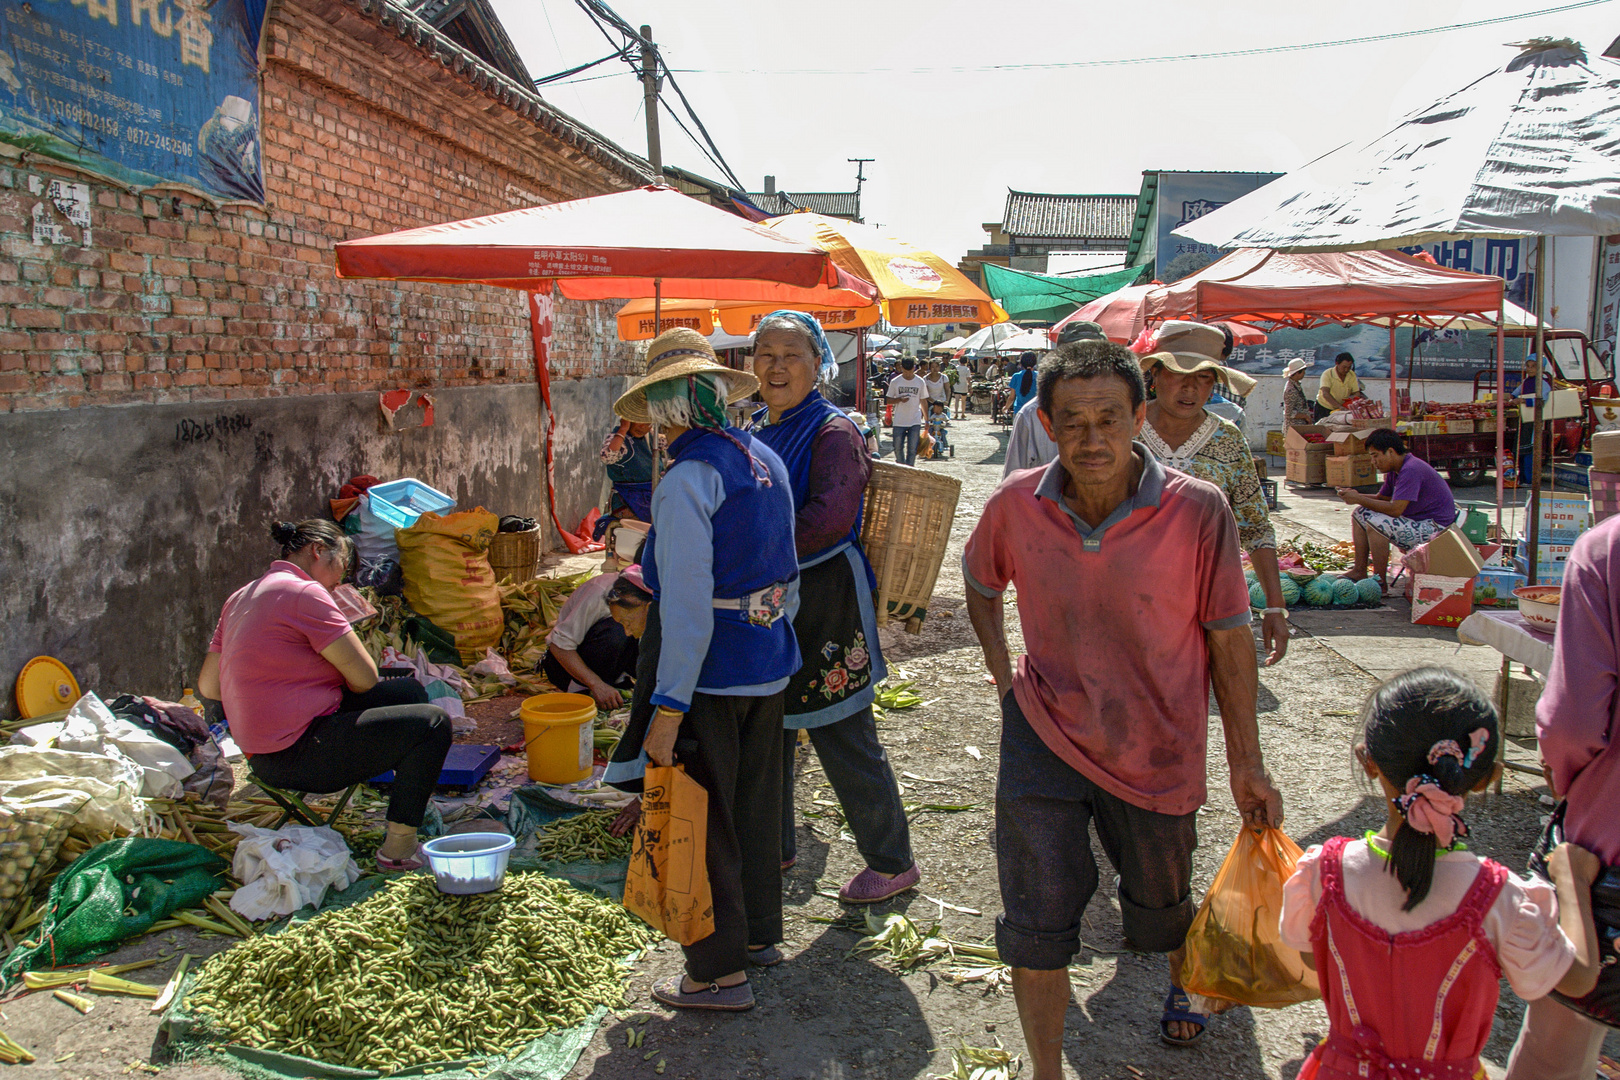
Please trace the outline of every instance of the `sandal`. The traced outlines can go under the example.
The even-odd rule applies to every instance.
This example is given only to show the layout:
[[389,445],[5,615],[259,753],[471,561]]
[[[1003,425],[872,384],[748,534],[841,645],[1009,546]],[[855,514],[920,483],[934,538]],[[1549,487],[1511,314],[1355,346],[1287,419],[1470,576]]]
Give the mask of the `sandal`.
[[[1163,1013],[1160,1022],[1160,1037],[1166,1044],[1174,1046],[1192,1046],[1203,1034],[1209,1019],[1207,1014],[1199,1013],[1192,1010],[1190,998],[1182,988],[1172,986],[1165,1000]],[[1170,1034],[1169,1025],[1174,1022],[1184,1022],[1196,1025],[1198,1030],[1194,1035],[1188,1038],[1176,1038]]]
[[785,957],[775,944],[758,948],[748,947],[747,954],[749,962],[755,966],[766,967],[774,966],[781,963]]
[[754,996],[750,984],[745,981],[734,986],[722,987],[713,983],[699,990],[689,993],[682,990],[683,976],[677,975],[655,982],[651,988],[651,997],[662,1003],[678,1009],[746,1012],[754,1007]]
[[414,854],[403,859],[391,859],[384,857],[379,853],[376,857],[376,864],[379,871],[383,873],[413,872],[422,869],[428,865],[428,857],[422,845],[418,844]]

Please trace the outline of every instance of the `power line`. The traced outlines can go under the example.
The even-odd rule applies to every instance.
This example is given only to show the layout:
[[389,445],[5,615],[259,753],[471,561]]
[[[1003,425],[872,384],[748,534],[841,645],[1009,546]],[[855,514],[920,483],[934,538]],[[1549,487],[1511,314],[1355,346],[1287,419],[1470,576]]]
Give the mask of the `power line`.
[[619,50],[600,59],[582,64],[532,81],[536,87],[554,83],[609,61],[620,58],[624,55],[624,50]]
[[1419,37],[1496,25],[1607,4],[1615,0],[1582,0],[1574,3],[1527,12],[1461,23],[1323,42],[1312,42],[1211,52],[1090,60],[899,68],[865,67],[858,69],[715,69],[711,68],[677,69],[684,73],[721,75],[826,76],[845,77],[884,74],[944,74],[1065,70],[1227,59],[1342,47]]

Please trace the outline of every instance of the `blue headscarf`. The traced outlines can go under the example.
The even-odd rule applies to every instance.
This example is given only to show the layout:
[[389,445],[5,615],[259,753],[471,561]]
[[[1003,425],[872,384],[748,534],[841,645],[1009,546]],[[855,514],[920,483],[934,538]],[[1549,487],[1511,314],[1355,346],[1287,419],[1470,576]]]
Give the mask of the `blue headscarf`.
[[[785,318],[798,324],[809,336],[819,355],[818,382],[829,383],[837,376],[838,366],[833,350],[819,321],[804,312],[787,309],[781,309],[770,313],[762,319],[759,325],[763,325],[766,321],[779,318]],[[756,329],[754,337],[756,344],[758,331]]]
[[[768,422],[768,409],[761,409],[752,415],[750,430],[754,437],[775,451],[783,462],[790,480],[796,512],[802,509],[808,497],[813,440],[823,426],[834,417],[845,417],[844,413],[813,388],[799,404],[782,413],[774,423]],[[805,327],[820,353],[822,374],[837,370],[831,347],[819,324],[813,317],[797,311],[781,310],[772,313],[765,318],[787,317]],[[858,543],[862,516],[859,512],[850,533],[837,543]],[[826,552],[816,552],[800,558],[801,566],[816,562]]]

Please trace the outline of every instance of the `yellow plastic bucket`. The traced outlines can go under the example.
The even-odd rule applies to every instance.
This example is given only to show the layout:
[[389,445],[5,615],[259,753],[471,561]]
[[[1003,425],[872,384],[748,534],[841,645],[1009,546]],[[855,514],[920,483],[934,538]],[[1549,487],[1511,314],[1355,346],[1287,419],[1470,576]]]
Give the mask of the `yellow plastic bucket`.
[[523,722],[529,775],[534,782],[556,785],[569,784],[588,778],[592,772],[594,752],[594,721],[598,712],[594,699],[585,694],[552,693],[527,698],[521,707],[520,715]]

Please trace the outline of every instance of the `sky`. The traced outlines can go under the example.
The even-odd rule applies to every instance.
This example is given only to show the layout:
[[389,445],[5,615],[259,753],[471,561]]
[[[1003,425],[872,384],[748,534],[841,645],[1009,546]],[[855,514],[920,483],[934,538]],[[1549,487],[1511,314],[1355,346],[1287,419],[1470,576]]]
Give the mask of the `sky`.
[[[766,173],[785,191],[853,190],[856,167],[845,159],[865,157],[864,218],[951,260],[988,241],[981,224],[1002,219],[1007,191],[1136,194],[1143,170],[1288,171],[1343,143],[1372,137],[1413,111],[1505,63],[1515,52],[1505,44],[1539,36],[1572,37],[1595,58],[1620,34],[1620,0],[1491,25],[1391,40],[1237,57],[1103,65],[1101,61],[1273,48],[1414,31],[1566,6],[1571,0],[1361,0],[1340,4],[1269,0],[1127,0],[1123,2],[823,0],[814,5],[770,0],[608,0],[631,25],[650,24],[662,54],[725,159],[749,191],[760,191]],[[609,54],[611,45],[572,0],[491,0],[532,75],[539,78]],[[647,151],[641,84],[623,61],[615,60],[540,91],[551,104],[640,155]],[[718,180],[723,175],[666,114],[660,122],[664,161]],[[1071,65],[1020,70],[995,69],[995,65]]]

